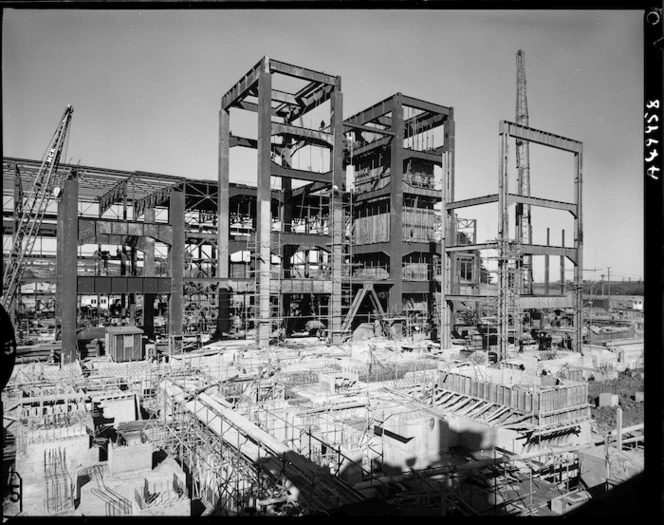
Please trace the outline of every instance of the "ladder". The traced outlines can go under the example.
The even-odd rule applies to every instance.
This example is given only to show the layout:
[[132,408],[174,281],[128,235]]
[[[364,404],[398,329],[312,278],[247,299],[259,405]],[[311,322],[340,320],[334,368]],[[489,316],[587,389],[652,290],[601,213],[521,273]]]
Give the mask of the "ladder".
[[31,254],[48,206],[56,199],[59,192],[62,177],[58,173],[60,158],[66,141],[73,110],[73,106],[67,106],[58,126],[52,138],[33,183],[30,191],[26,193],[21,203],[15,207],[20,211],[20,217],[17,223],[14,237],[3,279],[5,289],[2,298],[2,306],[8,311],[13,309],[12,305],[16,298],[25,267],[25,260]]
[[346,321],[349,313],[353,305],[353,278],[355,267],[353,260],[352,248],[354,240],[354,226],[352,201],[353,193],[349,192],[349,200],[343,203],[344,211],[344,221],[342,237],[342,262],[343,260],[341,289],[342,293],[341,310],[342,320],[342,330],[350,330],[350,322],[346,327]]

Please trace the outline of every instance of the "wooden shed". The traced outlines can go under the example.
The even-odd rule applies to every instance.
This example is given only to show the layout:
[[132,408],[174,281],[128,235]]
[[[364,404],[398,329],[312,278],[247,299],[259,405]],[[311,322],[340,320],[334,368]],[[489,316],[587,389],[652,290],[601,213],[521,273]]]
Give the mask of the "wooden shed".
[[105,337],[105,351],[108,356],[109,354],[114,362],[141,361],[144,357],[144,353],[142,342],[143,330],[135,326],[122,326],[120,327],[107,327]]

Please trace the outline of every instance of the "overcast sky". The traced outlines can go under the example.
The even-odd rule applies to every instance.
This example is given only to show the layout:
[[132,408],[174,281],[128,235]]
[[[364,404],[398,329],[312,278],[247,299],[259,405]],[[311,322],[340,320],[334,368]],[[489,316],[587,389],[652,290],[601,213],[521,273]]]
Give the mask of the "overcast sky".
[[[516,92],[516,50],[525,50],[530,126],[583,142],[584,265],[586,279],[598,278],[609,266],[613,280],[643,277],[643,190],[642,131],[643,55],[641,11],[516,11],[376,10],[122,10],[4,10],[2,39],[3,155],[40,160],[67,104],[73,105],[74,111],[66,160],[97,167],[145,171],[205,179],[217,178],[218,114],[221,96],[264,56],[342,77],[345,118],[397,92],[454,108],[456,124],[456,199],[497,193],[499,120],[514,120]],[[531,195],[573,201],[572,155],[531,147]],[[551,227],[551,244],[560,244],[561,228],[566,229],[566,246],[573,245],[572,218],[566,211],[533,214],[533,242],[544,244],[545,226]],[[466,215],[478,218],[479,238],[495,238],[497,207],[483,206]],[[251,182],[251,175],[232,159],[232,180]],[[558,264],[552,263],[552,281],[558,278]],[[535,280],[544,278],[538,268]]]

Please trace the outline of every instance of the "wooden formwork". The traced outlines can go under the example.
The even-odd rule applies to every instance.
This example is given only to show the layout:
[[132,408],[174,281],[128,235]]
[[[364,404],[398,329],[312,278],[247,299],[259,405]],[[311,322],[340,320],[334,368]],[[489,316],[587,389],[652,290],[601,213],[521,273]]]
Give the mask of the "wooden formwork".
[[587,383],[580,383],[551,386],[538,385],[534,382],[528,385],[520,384],[509,386],[481,380],[459,373],[440,371],[438,386],[446,390],[488,401],[496,404],[505,406],[525,414],[531,413],[537,416],[540,425],[546,425],[591,417],[588,401]]

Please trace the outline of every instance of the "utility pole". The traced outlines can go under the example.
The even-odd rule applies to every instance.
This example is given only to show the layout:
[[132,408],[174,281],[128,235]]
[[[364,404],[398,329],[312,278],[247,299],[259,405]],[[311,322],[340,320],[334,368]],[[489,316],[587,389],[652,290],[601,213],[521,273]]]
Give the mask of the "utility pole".
[[607,275],[608,287],[608,294],[609,306],[609,310],[611,309],[610,302],[610,285],[611,281],[610,276],[610,267],[608,267],[607,269],[608,277]]
[[601,291],[602,289],[601,294],[603,298],[604,295],[604,280],[605,274],[601,274],[601,287],[602,285]]

